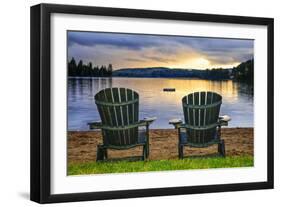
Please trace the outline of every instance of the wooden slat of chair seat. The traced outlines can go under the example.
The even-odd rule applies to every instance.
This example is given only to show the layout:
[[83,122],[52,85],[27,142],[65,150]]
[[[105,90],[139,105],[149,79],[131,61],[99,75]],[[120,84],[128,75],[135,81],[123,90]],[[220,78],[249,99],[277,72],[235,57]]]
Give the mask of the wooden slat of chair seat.
[[100,145],[100,148],[117,149],[116,150],[130,149],[138,146],[142,146],[146,144],[147,141],[146,132],[145,130],[139,130],[138,133],[138,142],[136,144],[128,145],[119,146],[118,144],[118,146],[114,145]]
[[[146,126],[147,122],[141,121],[130,125],[125,125],[115,126],[101,125],[101,124],[96,126],[98,127],[98,128],[103,130],[114,131],[122,131],[129,130],[133,128],[144,126]],[[91,123],[88,124],[91,125]]]
[[116,107],[120,106],[124,106],[135,103],[139,101],[140,100],[137,99],[133,100],[121,102],[112,103],[103,101],[95,101],[95,103],[100,105],[107,106],[118,106]]
[[198,145],[198,143],[194,143],[188,142],[188,138],[186,132],[180,132],[180,141],[181,145],[183,145],[193,147],[199,148],[206,147],[210,146],[214,144],[219,144],[221,141],[216,135],[213,140],[207,143],[202,143],[204,144],[199,143]]

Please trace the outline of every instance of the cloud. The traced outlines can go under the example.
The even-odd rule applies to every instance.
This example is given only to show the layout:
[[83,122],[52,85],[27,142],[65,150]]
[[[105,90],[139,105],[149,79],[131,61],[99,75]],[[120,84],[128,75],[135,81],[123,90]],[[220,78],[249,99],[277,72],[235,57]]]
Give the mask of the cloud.
[[84,46],[90,46],[105,45],[114,47],[118,47],[125,48],[133,50],[139,50],[146,47],[151,47],[156,46],[161,44],[158,37],[157,36],[143,35],[122,34],[118,33],[111,33],[89,32],[69,32],[68,35],[68,44],[71,45],[76,44]]
[[191,64],[198,62],[196,59],[203,59],[208,61],[210,66],[214,65],[216,66],[233,65],[246,60],[253,58],[253,40],[218,38],[196,37],[171,36],[134,34],[113,33],[91,32],[68,32],[68,58],[74,57],[86,61],[92,61],[96,64],[105,64],[112,63],[116,68],[125,67],[129,67],[172,66],[170,65],[187,68],[197,66]]
[[138,62],[143,62],[143,59],[133,58],[124,58],[125,61]]
[[147,60],[151,60],[156,61],[162,63],[168,63],[176,60],[174,59],[165,57],[155,56],[142,55],[143,58]]

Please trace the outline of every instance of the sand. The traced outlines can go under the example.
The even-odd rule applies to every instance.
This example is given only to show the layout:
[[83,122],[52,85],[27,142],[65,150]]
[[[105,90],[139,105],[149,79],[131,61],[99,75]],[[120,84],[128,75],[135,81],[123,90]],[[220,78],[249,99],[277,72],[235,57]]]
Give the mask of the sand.
[[[67,150],[68,156],[68,163],[95,162],[96,158],[96,154],[97,144],[102,143],[101,131],[77,131],[79,132],[69,131],[68,136]],[[173,129],[150,129],[150,154],[149,159],[152,160],[175,159],[179,158],[177,149],[178,139],[177,131]],[[227,156],[245,155],[253,155],[253,128],[224,128],[222,131],[222,137],[225,141],[226,153]],[[113,157],[140,156],[142,152],[142,148],[140,147],[128,150],[109,150],[108,152],[109,158]],[[184,154],[193,156],[196,155],[202,155],[213,154],[217,152],[217,145],[214,145],[207,148],[193,148],[185,147]]]

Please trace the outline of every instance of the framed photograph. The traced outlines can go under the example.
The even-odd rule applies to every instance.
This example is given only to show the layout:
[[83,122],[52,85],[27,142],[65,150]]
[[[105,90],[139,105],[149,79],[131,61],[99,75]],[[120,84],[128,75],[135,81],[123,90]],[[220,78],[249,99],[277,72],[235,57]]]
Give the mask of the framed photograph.
[[231,191],[273,188],[273,34],[273,19],[269,18],[187,13],[158,11],[46,4],[31,6],[31,200],[41,203],[112,199]]

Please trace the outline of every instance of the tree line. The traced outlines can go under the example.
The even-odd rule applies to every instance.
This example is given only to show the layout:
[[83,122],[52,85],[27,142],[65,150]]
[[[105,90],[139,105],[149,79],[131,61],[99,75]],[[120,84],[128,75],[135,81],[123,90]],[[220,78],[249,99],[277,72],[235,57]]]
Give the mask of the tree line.
[[254,59],[252,59],[238,65],[238,66],[233,68],[232,73],[233,79],[238,81],[250,83],[252,84],[254,81]]
[[230,79],[231,73],[231,71],[227,69],[219,68],[215,68],[211,69],[206,69],[204,72],[204,69],[200,75],[200,78],[212,80],[223,80]]
[[251,59],[241,63],[237,66],[232,68],[231,70],[219,68],[207,69],[203,75],[200,77],[207,79],[217,79],[215,80],[222,79],[232,79],[236,81],[245,82],[252,84],[254,80],[254,59]]
[[[152,71],[148,73],[143,69],[139,70],[133,69],[123,69],[115,71],[114,76],[133,77],[195,77],[203,79],[216,80],[223,80],[232,79],[238,81],[245,82],[253,84],[254,78],[254,60],[252,59],[239,64],[238,66],[231,69],[215,68],[203,70],[187,70],[183,69],[161,70]],[[101,66],[95,66],[90,62],[85,65],[81,59],[77,64],[75,59],[73,57],[68,63],[68,76],[77,77],[109,77],[113,75],[113,68],[111,63],[107,67],[103,65]]]
[[68,63],[68,76],[77,77],[107,77],[112,76],[112,72],[113,70],[112,64],[109,64],[107,67],[103,65],[101,66],[93,66],[92,62],[90,62],[86,64],[85,65],[81,59],[78,63],[78,65],[73,57],[72,58]]

